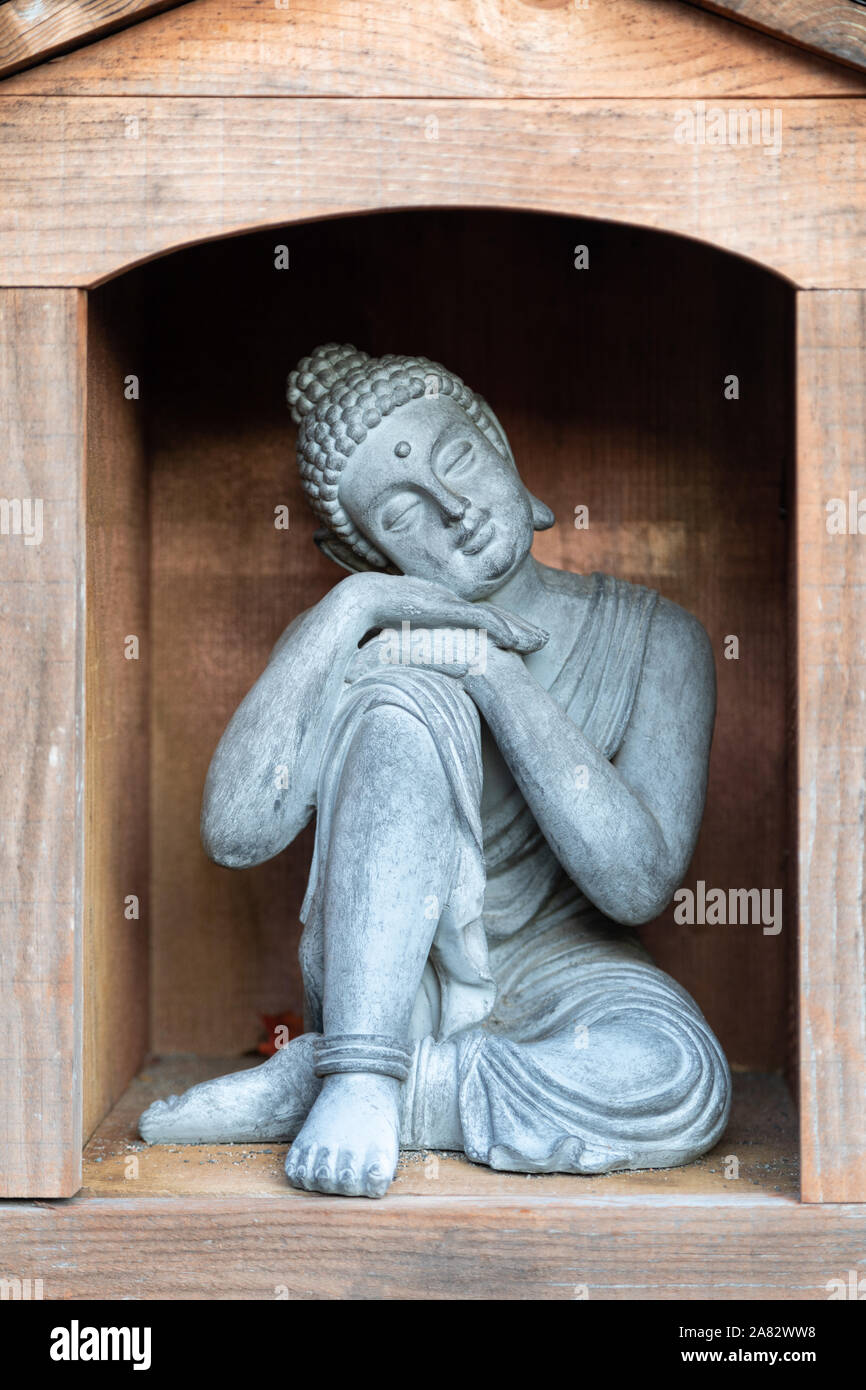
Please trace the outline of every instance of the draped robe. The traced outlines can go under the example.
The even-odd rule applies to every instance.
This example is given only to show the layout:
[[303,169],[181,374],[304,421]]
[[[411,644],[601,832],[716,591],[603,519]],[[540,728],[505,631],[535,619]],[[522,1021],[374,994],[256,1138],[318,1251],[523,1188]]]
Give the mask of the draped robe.
[[[343,763],[361,716],[370,709],[394,705],[420,720],[429,731],[450,784],[458,843],[454,871],[412,1013],[411,1040],[415,1045],[404,1147],[422,1142],[424,1081],[434,1048],[452,1043],[457,1052],[460,1119],[467,1156],[494,1167],[524,1171],[596,1172],[685,1162],[709,1148],[723,1132],[729,1109],[730,1076],[723,1053],[696,1004],[672,978],[657,968],[634,934],[602,915],[561,867],[516,785],[495,809],[481,818],[482,763],[479,712],[456,679],[419,667],[382,664],[376,640],[358,652],[323,750],[318,786],[315,849],[301,918],[305,925],[301,949],[308,1027],[321,1032],[323,878]],[[614,758],[625,737],[641,675],[656,592],[601,573],[585,577],[546,569],[544,583],[584,598],[576,640],[548,692],[607,759]],[[615,1046],[645,1052],[650,1065],[635,1068],[642,1081],[623,1090],[616,1068],[586,1068],[584,1056],[613,1025]]]

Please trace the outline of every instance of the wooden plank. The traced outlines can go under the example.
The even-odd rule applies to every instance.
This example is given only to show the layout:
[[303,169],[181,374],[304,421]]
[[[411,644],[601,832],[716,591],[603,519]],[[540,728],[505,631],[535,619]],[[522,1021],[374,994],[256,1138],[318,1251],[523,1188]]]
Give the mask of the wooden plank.
[[405,0],[398,6],[384,6],[377,0],[292,0],[291,9],[268,0],[198,0],[92,46],[16,77],[3,88],[12,94],[241,96],[443,97],[681,97],[837,95],[865,90],[861,75],[670,0],[617,0],[616,4],[564,5],[555,9],[485,0],[437,0],[435,24],[427,0]]
[[735,20],[814,52],[848,64],[862,71],[866,70],[866,12],[859,7],[863,0],[689,0],[694,4],[712,12]]
[[85,327],[82,296],[73,291],[0,292],[0,451],[5,501],[32,503],[31,519],[42,515],[42,537],[32,545],[11,519],[8,534],[0,534],[0,604],[4,657],[0,672],[0,741],[4,749],[4,774],[0,782],[0,999],[0,1193],[5,1196],[67,1196],[81,1185],[81,868],[83,849],[82,779],[84,531],[83,526],[84,374]]
[[45,61],[80,44],[85,44],[181,3],[185,0],[50,0],[34,5],[31,0],[8,0],[0,6],[0,77]]
[[532,1179],[524,1179],[527,1196],[383,1198],[379,1203],[288,1191],[282,1197],[77,1199],[61,1204],[18,1204],[0,1208],[0,1237],[6,1270],[42,1279],[44,1299],[145,1300],[155,1299],[634,1300],[827,1300],[835,1278],[847,1287],[850,1269],[862,1274],[866,1236],[866,1206],[807,1206],[783,1197],[639,1197],[531,1199]]
[[[134,373],[143,392],[150,388],[141,341],[145,321],[134,277],[122,277],[89,299],[87,381],[87,631],[84,972],[83,1133],[88,1136],[122,1093],[143,1059],[148,1039],[149,792],[149,731],[150,699],[148,463],[144,446],[142,400],[127,398],[126,381]],[[138,640],[138,656],[126,657],[130,637]]]
[[[501,1172],[468,1162],[462,1155],[402,1153],[391,1195],[405,1200],[420,1196],[478,1198],[521,1196],[532,1200],[575,1197],[704,1196],[726,1201],[735,1193],[744,1198],[758,1195],[798,1197],[797,1122],[792,1100],[781,1078],[772,1074],[735,1072],[731,1120],[724,1137],[711,1153],[684,1167],[580,1178],[565,1174],[531,1176]],[[284,1171],[286,1144],[147,1146],[138,1138],[137,1119],[152,1100],[184,1091],[189,1085],[255,1064],[254,1058],[152,1058],[99,1128],[85,1149],[81,1195],[92,1197],[175,1197],[283,1196],[289,1190]]]
[[862,532],[866,532],[866,293],[805,294],[798,297],[798,473],[797,536],[799,613],[800,997],[802,1196],[807,1202],[866,1202],[866,1045],[864,897],[864,766],[866,762],[866,534],[830,534],[832,498],[853,515],[848,502],[860,500]]
[[430,102],[266,99],[204,100],[0,98],[0,173],[7,197],[0,215],[0,283],[92,284],[171,248],[256,227],[396,206],[473,205],[556,211],[662,228],[750,257],[807,288],[866,285],[866,239],[858,234],[866,204],[866,178],[858,146],[866,130],[866,105],[856,100],[784,101],[765,111],[781,132],[780,148],[738,143],[720,148],[678,137],[700,134],[695,108],[672,102]]

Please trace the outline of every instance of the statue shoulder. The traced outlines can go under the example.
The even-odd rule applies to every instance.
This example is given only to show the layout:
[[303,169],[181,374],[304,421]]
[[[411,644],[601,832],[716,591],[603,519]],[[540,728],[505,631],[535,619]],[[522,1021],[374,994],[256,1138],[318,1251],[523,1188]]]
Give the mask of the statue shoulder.
[[595,582],[598,576],[594,574],[582,574],[551,567],[538,563],[538,570],[545,586],[553,592],[579,599],[587,599],[592,597],[596,587]]
[[595,601],[641,607],[650,617],[648,643],[667,650],[674,646],[696,657],[703,655],[712,660],[712,651],[709,637],[701,621],[687,609],[647,587],[601,571],[583,574],[540,566],[544,584],[557,593],[574,598],[581,605]]
[[611,602],[645,602],[657,597],[655,591],[644,586],[601,571],[594,571],[590,573],[580,573],[549,567],[539,563],[538,568],[545,586],[553,592],[581,601],[604,600]]
[[659,598],[658,594],[645,586],[599,571],[584,574],[539,566],[544,584],[568,608],[582,619],[594,611],[604,625],[626,617],[633,629],[644,629]]
[[696,703],[705,710],[711,719],[715,708],[716,688],[715,660],[710,638],[704,626],[696,616],[675,602],[659,596],[653,612],[648,631],[641,683],[645,690],[652,689],[664,694],[666,702],[677,703],[686,708]]
[[654,608],[649,632],[648,645],[666,651],[669,657],[676,652],[687,661],[713,665],[713,654],[709,636],[702,622],[692,613],[680,605],[659,595]]
[[618,632],[630,635],[630,640],[641,654],[642,684],[660,685],[670,691],[672,682],[690,678],[706,692],[715,689],[715,665],[710,638],[700,620],[687,609],[647,587],[600,571],[584,574],[542,567],[544,584],[567,600],[573,598],[575,614],[581,619],[596,611],[602,627],[608,630],[616,617]]

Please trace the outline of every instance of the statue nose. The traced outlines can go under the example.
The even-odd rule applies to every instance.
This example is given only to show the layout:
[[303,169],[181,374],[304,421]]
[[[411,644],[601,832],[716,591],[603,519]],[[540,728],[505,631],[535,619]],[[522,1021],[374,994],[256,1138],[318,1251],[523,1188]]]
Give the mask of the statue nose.
[[440,509],[444,526],[449,527],[462,523],[471,507],[471,499],[454,490],[439,478],[435,478],[432,483],[431,491],[432,495]]
[[470,506],[470,502],[468,498],[457,496],[453,494],[447,494],[442,498],[442,503],[445,514],[446,525],[452,525],[463,521]]

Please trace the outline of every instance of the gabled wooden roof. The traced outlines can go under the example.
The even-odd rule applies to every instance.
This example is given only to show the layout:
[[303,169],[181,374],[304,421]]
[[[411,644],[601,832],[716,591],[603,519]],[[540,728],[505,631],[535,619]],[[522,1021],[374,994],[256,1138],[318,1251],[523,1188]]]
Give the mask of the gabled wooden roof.
[[0,77],[36,65],[73,48],[89,43],[182,3],[187,0],[0,0]]
[[837,61],[848,64],[862,71],[866,70],[866,0],[690,0],[696,5]]
[[[198,7],[197,0],[0,0],[0,78],[40,64],[164,12],[184,6]],[[743,26],[747,26],[840,64],[866,72],[866,0],[675,0],[676,5],[705,10]],[[649,8],[660,13],[660,23],[672,25],[671,0],[641,0]],[[490,11],[473,16],[473,0],[465,0],[465,20],[468,25],[489,23]],[[268,0],[269,8],[283,11],[286,23],[294,20],[293,0]],[[569,4],[571,0],[522,0],[527,7],[541,5],[549,11]],[[369,19],[373,22],[382,0],[369,0]],[[497,16],[506,32],[514,25],[514,15]],[[500,0],[503,11],[514,10],[517,0]],[[439,0],[430,0],[429,23],[436,15]],[[322,26],[328,24],[330,6],[323,4]],[[620,8],[623,0],[602,0],[603,4]]]

